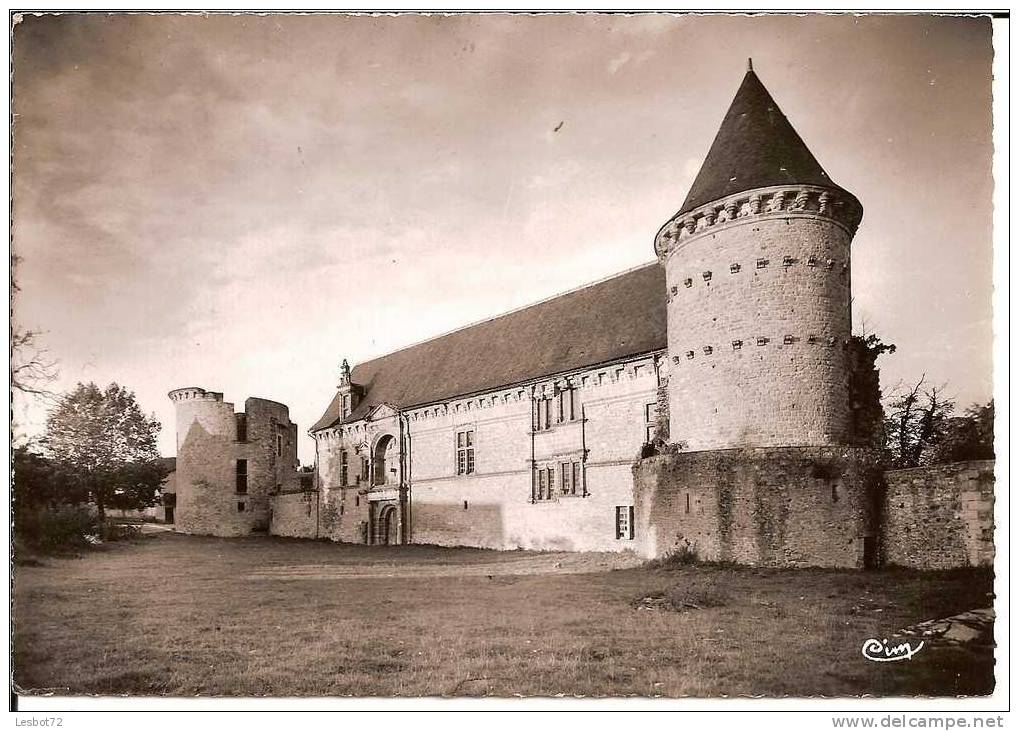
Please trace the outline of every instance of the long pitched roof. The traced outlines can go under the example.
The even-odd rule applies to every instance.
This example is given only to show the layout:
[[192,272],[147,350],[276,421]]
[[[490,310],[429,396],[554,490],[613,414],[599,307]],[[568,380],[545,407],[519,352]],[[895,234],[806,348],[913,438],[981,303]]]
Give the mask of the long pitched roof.
[[763,187],[794,184],[822,185],[841,190],[828,176],[757,76],[751,67],[747,72],[724,118],[702,166],[680,210],[679,215],[729,195]]
[[[664,269],[655,262],[538,303],[441,336],[355,366],[350,379],[365,390],[359,404],[344,421],[359,421],[374,406],[385,403],[400,409],[507,386],[529,380],[666,348],[666,306]],[[341,422],[337,394],[320,418],[311,428],[313,432]]]

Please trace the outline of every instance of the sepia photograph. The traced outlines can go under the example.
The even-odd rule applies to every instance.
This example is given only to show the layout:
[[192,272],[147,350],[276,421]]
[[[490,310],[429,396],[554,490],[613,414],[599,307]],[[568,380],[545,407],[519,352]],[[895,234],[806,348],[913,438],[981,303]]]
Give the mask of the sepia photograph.
[[590,12],[160,12],[10,11],[11,229],[11,710],[72,699],[480,699],[523,710],[536,699],[754,699],[984,699],[1007,691],[1002,637],[1007,471],[1004,313],[995,306],[996,226],[996,123],[1001,14]]

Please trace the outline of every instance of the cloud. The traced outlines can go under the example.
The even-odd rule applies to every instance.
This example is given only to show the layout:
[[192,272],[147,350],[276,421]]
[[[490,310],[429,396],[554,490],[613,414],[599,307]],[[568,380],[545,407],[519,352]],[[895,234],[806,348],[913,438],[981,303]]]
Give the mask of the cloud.
[[607,69],[610,74],[614,74],[623,66],[630,61],[631,55],[627,52],[623,52],[609,61]]
[[[225,391],[236,403],[253,394],[287,402],[302,429],[320,414],[341,356],[354,362],[553,294],[650,259],[652,236],[685,197],[743,69],[730,49],[752,46],[761,76],[830,174],[862,199],[867,212],[854,248],[854,288],[860,307],[883,316],[879,327],[903,352],[920,351],[942,331],[956,333],[936,365],[953,382],[985,383],[988,366],[971,355],[989,349],[989,304],[979,295],[988,285],[990,233],[973,225],[989,218],[989,35],[967,19],[908,17],[496,16],[68,15],[27,16],[14,30],[14,249],[24,257],[16,316],[23,324],[46,331],[45,343],[60,362],[62,389],[83,378],[124,382],[169,425],[173,417],[165,393],[185,382]],[[952,233],[961,219],[971,222],[965,257]],[[790,34],[820,39],[787,58]],[[842,104],[830,104],[833,78],[839,78]],[[172,428],[160,444],[173,453]],[[873,140],[899,140],[874,152]]]

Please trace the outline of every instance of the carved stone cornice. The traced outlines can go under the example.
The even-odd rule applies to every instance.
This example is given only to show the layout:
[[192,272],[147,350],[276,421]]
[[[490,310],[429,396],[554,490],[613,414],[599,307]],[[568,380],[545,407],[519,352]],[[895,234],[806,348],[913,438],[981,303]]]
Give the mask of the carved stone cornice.
[[811,185],[791,185],[755,189],[717,200],[686,213],[676,215],[661,228],[655,238],[655,250],[660,260],[706,233],[715,233],[723,229],[762,219],[800,217],[829,219],[853,236],[862,218],[862,207],[855,197],[844,190]]

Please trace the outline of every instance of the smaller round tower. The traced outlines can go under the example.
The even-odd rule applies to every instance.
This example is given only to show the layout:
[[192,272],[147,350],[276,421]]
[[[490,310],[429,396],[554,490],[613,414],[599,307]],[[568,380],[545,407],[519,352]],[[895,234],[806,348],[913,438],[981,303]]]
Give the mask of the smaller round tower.
[[177,451],[175,528],[178,532],[226,536],[244,535],[251,532],[252,514],[249,497],[239,491],[237,474],[240,454],[234,405],[223,400],[223,394],[196,387],[187,387],[171,391],[168,396],[175,406]]
[[658,232],[654,248],[667,273],[670,438],[693,450],[751,447],[830,445],[845,443],[850,426],[847,348],[851,332],[850,244],[862,216],[862,207],[854,196],[831,181],[750,67],[682,207]]
[[223,402],[223,393],[207,391],[199,387],[183,387],[169,392],[168,397],[174,403],[176,420],[176,446],[179,461],[181,457],[181,448],[186,442],[193,426],[197,423],[205,433],[212,435],[232,435],[235,428],[235,422],[233,404]]

